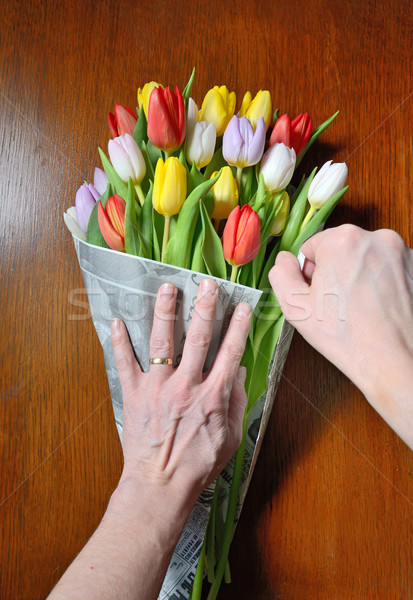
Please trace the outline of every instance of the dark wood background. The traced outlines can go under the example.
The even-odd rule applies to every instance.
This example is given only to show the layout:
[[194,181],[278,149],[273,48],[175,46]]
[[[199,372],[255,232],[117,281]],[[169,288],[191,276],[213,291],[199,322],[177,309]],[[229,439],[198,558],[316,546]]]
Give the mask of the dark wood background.
[[[121,472],[122,456],[113,419],[101,348],[86,309],[73,304],[83,286],[71,238],[63,223],[62,212],[73,203],[76,190],[99,163],[97,146],[106,147],[109,133],[105,117],[115,102],[135,106],[137,87],[150,79],[184,87],[193,65],[198,68],[192,96],[199,102],[211,85],[224,83],[240,97],[247,90],[270,89],[275,105],[292,116],[307,110],[318,124],[340,108],[340,115],[302,166],[304,172],[330,158],[348,163],[350,189],[330,223],[352,222],[369,229],[392,227],[412,246],[412,12],[409,0],[346,1],[300,0],[229,2],[214,0],[154,0],[150,2],[65,0],[37,2],[7,0],[3,1],[0,52],[0,136],[1,386],[0,390],[1,450],[0,514],[1,546],[1,597],[10,600],[43,599],[96,527]],[[220,598],[293,599],[413,598],[413,454],[375,413],[355,387],[295,334],[265,441],[230,556],[234,583],[222,592]]]

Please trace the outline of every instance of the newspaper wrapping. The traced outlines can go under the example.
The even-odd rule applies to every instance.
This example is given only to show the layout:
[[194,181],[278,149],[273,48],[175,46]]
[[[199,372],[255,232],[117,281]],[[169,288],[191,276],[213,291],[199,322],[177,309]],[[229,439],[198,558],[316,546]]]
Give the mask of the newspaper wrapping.
[[[149,366],[149,341],[153,318],[156,295],[161,284],[168,282],[173,283],[178,289],[174,339],[174,366],[179,364],[186,335],[194,308],[199,284],[207,276],[192,271],[94,246],[73,237],[74,242],[89,302],[92,319],[103,350],[116,425],[121,441],[122,437],[122,393],[114,361],[110,335],[110,322],[116,316],[125,322],[137,359],[145,372]],[[187,600],[190,593],[207,524],[215,484],[211,484],[202,494],[192,512],[175,550],[159,596],[159,600]],[[279,341],[272,360],[267,383],[267,392],[256,402],[249,416],[240,500],[237,510],[236,522],[238,520],[264,434],[293,333],[293,328],[284,321]],[[253,310],[259,302],[261,291],[213,277],[219,288],[218,307],[209,351],[205,365],[205,371],[209,369],[219,346],[227,330],[233,311],[240,301],[247,302]],[[232,476],[233,464],[232,460],[222,473],[219,495],[219,509],[225,514]]]

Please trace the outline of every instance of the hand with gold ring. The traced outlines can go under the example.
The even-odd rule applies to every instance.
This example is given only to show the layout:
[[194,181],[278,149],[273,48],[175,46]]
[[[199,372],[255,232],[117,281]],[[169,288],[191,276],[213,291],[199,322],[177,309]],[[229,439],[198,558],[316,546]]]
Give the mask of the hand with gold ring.
[[124,409],[123,426],[124,478],[144,480],[147,485],[170,485],[180,491],[186,489],[187,500],[193,503],[208,483],[214,479],[239,446],[246,399],[244,387],[245,369],[239,366],[250,327],[251,311],[247,304],[240,304],[235,311],[228,331],[209,374],[202,373],[211,338],[218,296],[218,289],[215,281],[206,279],[201,284],[179,367],[175,369],[172,365],[176,295],[178,290],[171,284],[165,284],[160,288],[156,302],[153,326],[150,342],[150,367],[148,373],[143,373],[134,357],[125,326],[122,321],[113,321],[112,338],[115,360],[122,386]]

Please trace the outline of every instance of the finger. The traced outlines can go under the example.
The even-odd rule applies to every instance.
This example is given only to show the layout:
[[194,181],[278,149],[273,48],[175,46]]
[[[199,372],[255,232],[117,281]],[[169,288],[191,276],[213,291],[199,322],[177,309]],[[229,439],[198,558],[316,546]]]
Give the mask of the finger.
[[[173,284],[167,283],[160,287],[155,304],[153,324],[150,341],[150,358],[157,358],[172,359],[174,350],[173,336],[174,328],[176,299],[177,295],[177,289]],[[164,364],[156,365],[151,364],[149,369],[151,373],[161,377],[169,376],[173,370],[173,366]]]
[[195,308],[188,331],[184,347],[183,354],[179,369],[182,372],[193,381],[198,382],[202,381],[202,372],[210,344],[215,317],[218,295],[218,287],[214,280],[209,279],[202,281],[199,287]]
[[229,328],[221,345],[218,352],[211,370],[209,376],[224,392],[224,396],[227,392],[228,398],[239,367],[240,361],[243,355],[251,323],[251,307],[245,303],[240,303],[235,310],[231,320]]
[[276,296],[279,302],[283,313],[287,320],[291,322],[306,320],[311,312],[309,305],[309,300],[310,288],[304,277],[299,265],[297,258],[292,254],[288,252],[280,252],[277,257],[275,265],[271,270],[269,274],[269,280]]
[[328,232],[324,231],[315,234],[305,241],[299,250],[304,254],[305,258],[315,264],[316,262],[316,254],[320,244],[323,240]]
[[138,362],[136,361],[125,324],[119,319],[114,319],[111,324],[111,338],[113,349],[115,364],[118,373],[121,386],[124,390],[133,388],[136,383],[136,379],[142,372]]
[[243,420],[247,401],[247,397],[245,389],[246,369],[245,367],[239,367],[231,392],[228,409],[228,425],[230,432],[231,439],[233,440],[234,446],[234,453],[241,443]]

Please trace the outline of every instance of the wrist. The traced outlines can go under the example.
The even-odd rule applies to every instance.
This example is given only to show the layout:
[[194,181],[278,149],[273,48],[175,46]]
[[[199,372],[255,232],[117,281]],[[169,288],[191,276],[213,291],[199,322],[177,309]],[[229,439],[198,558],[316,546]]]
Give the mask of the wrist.
[[132,534],[135,530],[141,536],[143,527],[151,530],[151,535],[155,536],[164,547],[174,547],[179,539],[180,534],[188,519],[195,502],[188,501],[186,489],[176,490],[170,482],[152,483],[123,473],[119,482],[110,499],[106,516],[116,520],[127,528]]
[[396,352],[388,352],[382,364],[378,364],[373,375],[365,379],[360,388],[369,402],[379,413],[394,431],[413,449],[413,354],[407,349],[403,348]]

